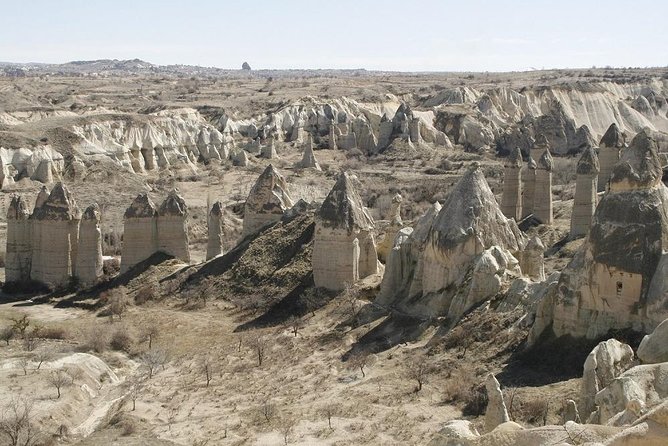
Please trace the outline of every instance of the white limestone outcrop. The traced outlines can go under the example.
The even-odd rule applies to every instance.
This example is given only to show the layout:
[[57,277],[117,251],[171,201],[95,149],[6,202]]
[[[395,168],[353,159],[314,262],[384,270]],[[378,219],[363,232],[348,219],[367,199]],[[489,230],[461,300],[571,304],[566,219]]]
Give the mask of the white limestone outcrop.
[[485,423],[485,431],[490,432],[500,425],[510,421],[510,419],[498,381],[493,374],[490,373],[487,378],[485,385],[487,393],[488,401],[484,419]]

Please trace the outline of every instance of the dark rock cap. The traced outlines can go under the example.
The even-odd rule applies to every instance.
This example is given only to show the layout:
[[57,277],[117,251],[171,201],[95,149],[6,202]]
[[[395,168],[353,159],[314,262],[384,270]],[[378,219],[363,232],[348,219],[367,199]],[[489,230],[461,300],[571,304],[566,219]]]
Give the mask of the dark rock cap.
[[347,172],[343,172],[339,176],[335,184],[322,204],[316,216],[328,226],[336,228],[344,228],[350,231],[357,229],[365,230],[372,229],[375,225],[373,220],[366,210],[351,177]]
[[184,199],[178,194],[178,190],[173,189],[168,195],[159,208],[158,213],[161,216],[183,216],[187,215],[188,211],[187,206]]
[[35,210],[33,214],[33,218],[39,220],[79,220],[81,217],[81,213],[72,195],[66,186],[60,182],[55,185],[44,204]]
[[658,150],[656,142],[643,130],[634,137],[629,147],[622,151],[621,159],[613,169],[610,181],[611,185],[626,181],[635,188],[649,188],[654,186],[660,182],[663,174],[663,172],[658,154]]
[[87,207],[84,212],[82,216],[82,220],[94,221],[99,222],[101,217],[100,207],[97,203],[93,203],[93,204]]
[[221,202],[220,201],[216,201],[213,205],[209,213],[209,215],[213,216],[220,217],[223,215],[223,206]]
[[506,160],[505,165],[506,167],[510,167],[521,168],[523,162],[521,150],[519,147],[516,147],[511,150],[509,155]]
[[7,215],[7,219],[18,220],[25,220],[29,218],[29,213],[25,202],[21,196],[14,193],[11,197],[11,201],[8,210]]
[[130,206],[126,210],[123,218],[151,218],[156,216],[157,212],[156,208],[154,204],[150,198],[147,193],[140,193],[133,201]]
[[578,162],[576,170],[577,174],[581,174],[585,175],[590,174],[598,174],[600,171],[600,166],[599,162],[598,157],[595,151],[592,147],[587,147],[583,152]]
[[603,136],[600,141],[600,147],[615,148],[622,148],[625,142],[623,135],[616,124],[617,123],[612,123]]
[[543,153],[541,157],[538,162],[538,167],[539,167],[544,170],[551,171],[553,170],[554,165],[554,161],[549,149],[546,149]]

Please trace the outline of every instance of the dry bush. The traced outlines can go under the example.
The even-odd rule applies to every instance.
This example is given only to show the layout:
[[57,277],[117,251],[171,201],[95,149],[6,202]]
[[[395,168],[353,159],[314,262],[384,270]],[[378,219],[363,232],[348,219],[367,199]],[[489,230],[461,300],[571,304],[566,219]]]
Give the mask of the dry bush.
[[114,289],[108,297],[109,307],[109,314],[112,321],[116,315],[120,321],[123,315],[126,311],[128,306],[127,297],[127,293],[125,287],[119,287]]
[[169,361],[169,355],[167,351],[160,348],[156,348],[143,353],[140,358],[141,361],[147,371],[148,379],[151,379],[153,375],[157,372],[159,368],[164,368]]
[[261,336],[257,336],[250,341],[250,346],[255,355],[258,363],[258,367],[262,366],[262,364],[265,360],[268,347],[268,340]]
[[91,350],[97,353],[101,353],[105,351],[108,345],[108,335],[104,328],[95,322],[88,330],[85,334],[83,345],[85,349]]
[[427,376],[433,372],[433,367],[429,364],[427,362],[425,358],[420,358],[408,364],[406,372],[407,378],[411,379],[417,383],[417,385],[415,389],[415,393],[419,392],[427,381]]
[[443,387],[444,398],[445,402],[456,404],[461,407],[463,414],[475,416],[483,414],[485,411],[487,403],[487,397],[484,385],[481,385],[473,369],[469,367],[462,367],[449,372],[448,378]]
[[0,331],[0,341],[6,342],[7,347],[14,336],[14,330],[10,327],[3,327]]
[[11,400],[4,408],[0,416],[0,440],[5,444],[13,446],[32,446],[39,443],[40,432],[34,424],[33,401],[27,398],[23,398],[19,395]]
[[155,300],[160,296],[159,289],[159,284],[155,281],[151,281],[146,285],[139,289],[136,294],[134,300],[137,305],[141,305],[149,301]]
[[68,338],[68,334],[67,330],[63,327],[40,327],[35,329],[33,333],[36,337],[44,339],[59,340],[63,340]]
[[132,349],[135,344],[135,340],[133,336],[128,332],[127,327],[118,329],[112,334],[109,345],[113,350],[118,351],[122,351],[128,353],[130,353]]
[[59,369],[52,372],[47,379],[48,383],[52,385],[57,391],[57,398],[59,399],[61,396],[61,391],[65,386],[70,385],[72,380],[70,376],[62,369]]

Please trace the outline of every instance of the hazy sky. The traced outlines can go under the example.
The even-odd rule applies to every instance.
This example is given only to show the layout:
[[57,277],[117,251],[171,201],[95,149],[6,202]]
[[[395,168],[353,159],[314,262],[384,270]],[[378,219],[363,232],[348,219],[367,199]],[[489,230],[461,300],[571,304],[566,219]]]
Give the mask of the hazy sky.
[[58,62],[110,58],[125,59],[138,58],[158,64],[178,63],[238,69],[245,60],[254,68],[357,68],[412,71],[440,71],[459,70],[496,71],[599,66],[668,66],[668,0],[559,0],[496,1],[466,0],[261,0],[247,1],[213,0],[0,0],[0,61],[27,62]]

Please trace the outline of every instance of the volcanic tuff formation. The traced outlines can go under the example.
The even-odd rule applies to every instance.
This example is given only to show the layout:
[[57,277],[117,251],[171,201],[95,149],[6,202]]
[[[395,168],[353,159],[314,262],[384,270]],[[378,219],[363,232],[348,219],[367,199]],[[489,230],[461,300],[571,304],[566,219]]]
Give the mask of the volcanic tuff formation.
[[666,302],[668,292],[668,189],[661,181],[662,172],[657,153],[656,143],[643,131],[632,140],[630,147],[623,152],[620,162],[614,167],[610,181],[610,190],[606,193],[596,209],[587,239],[568,266],[562,272],[556,292],[546,297],[540,304],[531,336],[533,342],[549,325],[553,334],[557,336],[569,335],[576,337],[598,338],[610,330],[631,328],[640,332],[648,332],[666,317]]
[[257,179],[249,194],[244,207],[243,236],[251,234],[270,224],[280,220],[286,210],[292,207],[294,203],[289,193],[287,183],[284,178],[273,165],[270,164]]
[[352,284],[362,278],[378,272],[378,259],[373,231],[375,225],[364,205],[349,174],[345,172],[340,174],[336,183],[316,214],[316,224],[312,260],[315,286],[340,291],[347,284]]

